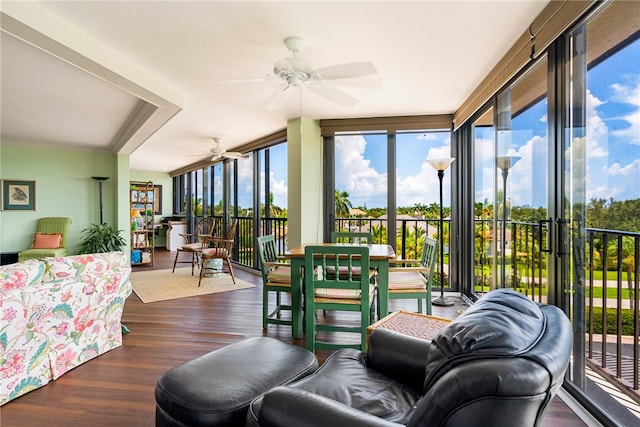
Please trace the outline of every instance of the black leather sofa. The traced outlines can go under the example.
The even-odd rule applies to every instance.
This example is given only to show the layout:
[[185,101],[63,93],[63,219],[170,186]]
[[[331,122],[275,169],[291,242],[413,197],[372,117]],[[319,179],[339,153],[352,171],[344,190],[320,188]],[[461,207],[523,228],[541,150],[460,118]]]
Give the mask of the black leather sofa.
[[367,353],[349,349],[339,350],[331,355],[315,373],[287,385],[274,388],[252,402],[247,415],[247,426],[332,426],[465,426],[536,426],[540,422],[544,409],[562,384],[571,353],[572,339],[570,322],[563,312],[555,306],[539,304],[512,290],[499,289],[488,293],[459,317],[440,331],[433,341],[420,340],[378,328],[371,334]]

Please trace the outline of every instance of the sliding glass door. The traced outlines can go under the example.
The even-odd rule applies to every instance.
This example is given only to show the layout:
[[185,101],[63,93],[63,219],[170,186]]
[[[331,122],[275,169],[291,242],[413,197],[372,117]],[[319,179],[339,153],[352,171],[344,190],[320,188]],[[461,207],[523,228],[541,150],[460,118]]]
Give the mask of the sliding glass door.
[[494,288],[509,287],[539,299],[546,299],[546,256],[543,251],[546,244],[549,188],[555,183],[548,173],[550,160],[547,115],[547,60],[543,57],[525,74],[498,94],[494,106],[487,108],[473,123],[474,175],[474,239],[475,293],[482,293]]
[[604,6],[565,37],[562,74],[565,100],[561,118],[563,124],[562,155],[563,184],[559,187],[562,218],[557,227],[557,252],[567,255],[559,265],[557,274],[563,296],[559,302],[571,318],[574,329],[574,349],[567,381],[570,390],[600,418],[602,413],[621,425],[637,425],[640,414],[639,380],[640,374],[639,350],[640,344],[639,300],[640,250],[640,35],[638,31],[639,6],[637,2],[615,1]]

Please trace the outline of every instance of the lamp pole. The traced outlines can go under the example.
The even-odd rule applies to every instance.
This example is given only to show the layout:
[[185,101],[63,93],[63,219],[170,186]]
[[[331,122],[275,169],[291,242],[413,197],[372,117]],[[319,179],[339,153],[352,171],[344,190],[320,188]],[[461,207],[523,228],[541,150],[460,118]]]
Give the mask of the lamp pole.
[[103,188],[102,186],[104,181],[109,179],[109,177],[99,177],[95,176],[97,177],[90,177],[93,179],[99,182],[99,198],[100,218],[100,224],[103,224]]
[[438,159],[433,159],[427,160],[433,168],[437,170],[439,181],[440,211],[439,229],[440,251],[440,263],[439,267],[440,273],[440,296],[432,300],[432,305],[443,306],[450,306],[454,304],[454,302],[444,295],[444,253],[443,218],[443,182],[444,172],[455,159],[456,158],[442,158]]
[[506,287],[506,236],[507,204],[507,180],[509,169],[515,165],[515,163],[521,159],[521,157],[513,156],[499,156],[497,159],[497,167],[502,170],[503,184],[503,198],[502,219],[501,242],[501,283],[502,287]]

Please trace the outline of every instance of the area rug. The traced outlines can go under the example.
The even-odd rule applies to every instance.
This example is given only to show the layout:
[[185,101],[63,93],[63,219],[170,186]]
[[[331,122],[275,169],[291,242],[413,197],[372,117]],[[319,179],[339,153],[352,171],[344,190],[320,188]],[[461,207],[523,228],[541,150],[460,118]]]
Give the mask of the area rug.
[[147,303],[222,292],[251,288],[256,286],[236,277],[236,284],[233,283],[230,275],[226,273],[219,273],[211,277],[203,277],[201,284],[198,288],[198,271],[192,276],[190,267],[177,268],[173,274],[171,269],[133,272],[130,277],[134,291],[143,303]]

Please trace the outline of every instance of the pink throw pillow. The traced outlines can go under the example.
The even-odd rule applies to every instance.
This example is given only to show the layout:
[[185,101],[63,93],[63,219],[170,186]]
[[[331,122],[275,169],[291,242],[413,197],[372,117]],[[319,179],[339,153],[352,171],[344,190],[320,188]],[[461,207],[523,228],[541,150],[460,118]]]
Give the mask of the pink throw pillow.
[[54,249],[59,248],[61,244],[62,234],[60,233],[50,233],[52,234],[44,233],[36,233],[33,241],[32,249]]

